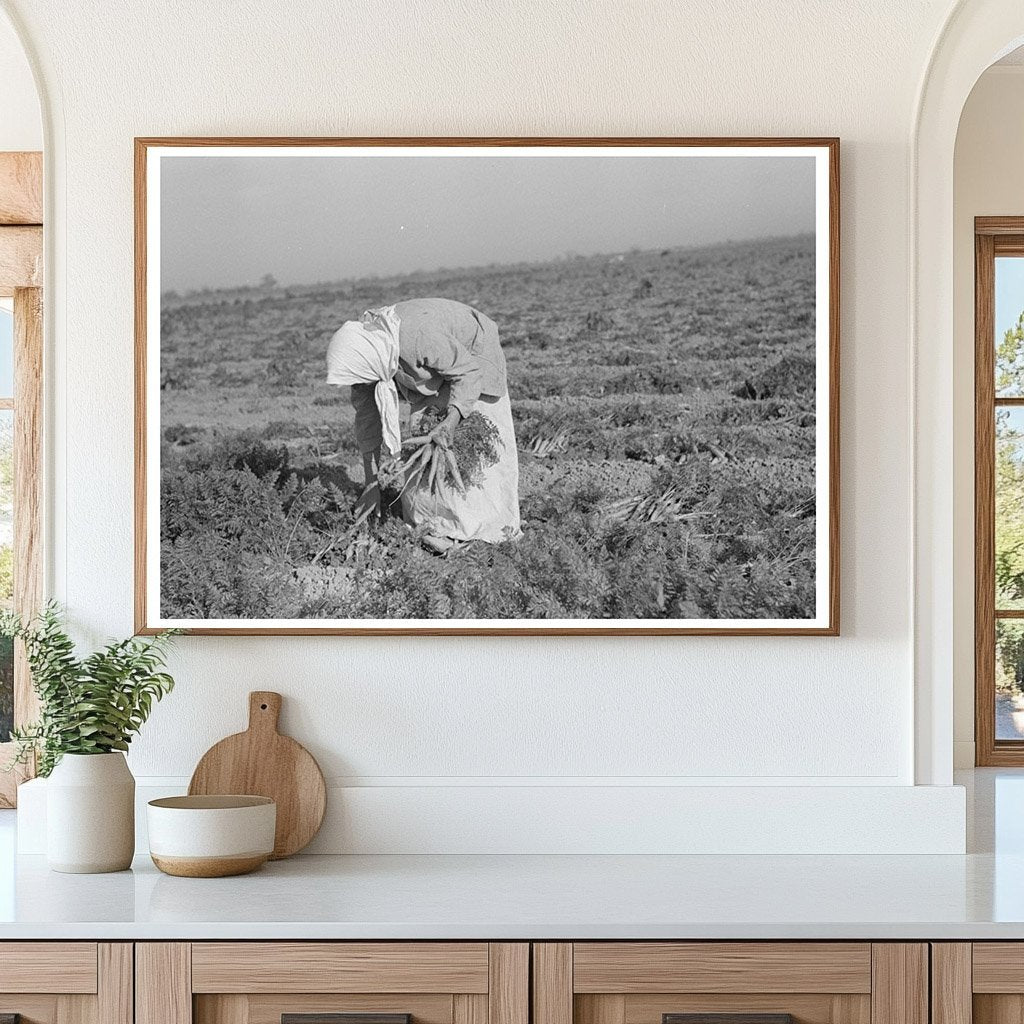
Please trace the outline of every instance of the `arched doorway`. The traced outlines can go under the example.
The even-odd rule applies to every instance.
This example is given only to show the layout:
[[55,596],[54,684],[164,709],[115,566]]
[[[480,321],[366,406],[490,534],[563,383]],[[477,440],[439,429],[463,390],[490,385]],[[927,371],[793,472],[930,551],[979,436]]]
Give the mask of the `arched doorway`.
[[[0,15],[0,196],[0,604],[26,614],[38,608],[42,593],[41,479],[43,191],[42,180],[43,119],[34,75],[16,28],[5,15]],[[35,717],[27,664],[8,637],[0,641],[0,751],[6,763],[11,760],[10,729]],[[14,803],[16,775],[6,772],[0,778],[0,807]]]
[[950,784],[953,764],[954,598],[959,581],[954,569],[955,519],[953,457],[954,303],[954,245],[953,212],[954,150],[962,110],[978,78],[996,59],[1024,42],[1024,9],[1018,0],[964,0],[953,10],[939,37],[923,79],[911,138],[910,305],[914,359],[914,585],[916,732],[916,781],[921,784]]

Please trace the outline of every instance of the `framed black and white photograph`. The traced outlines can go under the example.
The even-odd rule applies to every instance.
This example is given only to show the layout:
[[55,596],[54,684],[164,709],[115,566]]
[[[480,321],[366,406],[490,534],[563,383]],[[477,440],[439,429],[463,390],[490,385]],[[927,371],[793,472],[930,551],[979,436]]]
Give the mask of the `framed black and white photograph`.
[[144,633],[177,626],[199,633],[545,633],[838,634],[838,140],[828,139],[136,139],[136,628]]

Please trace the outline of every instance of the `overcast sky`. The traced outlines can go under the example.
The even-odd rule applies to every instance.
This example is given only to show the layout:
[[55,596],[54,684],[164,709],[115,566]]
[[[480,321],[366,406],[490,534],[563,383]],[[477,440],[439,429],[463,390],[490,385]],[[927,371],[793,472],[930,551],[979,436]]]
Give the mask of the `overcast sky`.
[[813,231],[815,211],[813,156],[639,157],[467,157],[165,156],[161,162],[161,288],[178,290],[253,284],[269,272],[285,285],[452,267],[551,259],[571,251],[582,254],[693,245]]

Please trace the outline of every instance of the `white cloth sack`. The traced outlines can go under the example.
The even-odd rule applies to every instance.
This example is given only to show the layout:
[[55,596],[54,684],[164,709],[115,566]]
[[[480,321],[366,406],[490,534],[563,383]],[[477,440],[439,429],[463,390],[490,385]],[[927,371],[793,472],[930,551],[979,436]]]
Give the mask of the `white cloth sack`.
[[[500,398],[482,396],[472,410],[486,416],[498,429],[500,436],[498,461],[483,470],[476,484],[468,487],[464,495],[452,486],[445,486],[440,494],[429,492],[425,478],[402,495],[402,508],[405,521],[414,526],[425,525],[432,535],[459,541],[479,540],[492,543],[518,539],[522,534],[518,490],[518,456],[510,400],[507,393]],[[415,400],[411,408],[411,424],[431,405],[443,404],[443,398]]]

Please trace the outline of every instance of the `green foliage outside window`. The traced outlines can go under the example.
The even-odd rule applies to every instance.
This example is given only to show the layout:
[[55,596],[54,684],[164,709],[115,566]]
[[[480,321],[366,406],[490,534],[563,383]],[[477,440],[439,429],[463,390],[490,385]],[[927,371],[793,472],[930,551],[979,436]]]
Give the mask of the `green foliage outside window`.
[[[1002,408],[996,414],[995,489],[995,514],[996,562],[995,567],[996,609],[1024,608],[1024,415]],[[997,688],[1003,691],[1024,691],[1024,627],[1012,620],[998,620],[996,626],[997,664]],[[1024,311],[1015,325],[1007,330],[996,350],[996,394],[1002,396],[1024,396]]]

